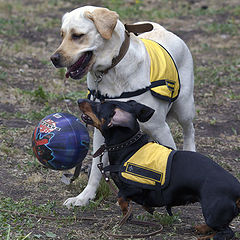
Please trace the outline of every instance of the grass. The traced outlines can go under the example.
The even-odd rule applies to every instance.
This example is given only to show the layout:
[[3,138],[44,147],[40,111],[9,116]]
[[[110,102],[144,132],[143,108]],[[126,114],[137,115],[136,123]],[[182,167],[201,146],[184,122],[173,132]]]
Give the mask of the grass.
[[7,73],[3,71],[4,72],[0,72],[0,80],[6,80],[7,78]]
[[[109,210],[115,210],[115,201],[107,184],[102,180],[95,199],[86,207],[69,210],[62,207],[62,202],[53,201],[40,202],[42,198],[53,199],[57,196],[63,201],[69,196],[75,196],[83,190],[87,183],[87,179],[80,178],[70,186],[62,186],[59,182],[57,173],[42,167],[32,154],[31,143],[31,137],[35,122],[54,112],[63,112],[78,113],[77,98],[86,98],[86,77],[78,81],[65,78],[65,69],[54,69],[49,59],[50,55],[58,45],[59,28],[61,24],[61,15],[65,12],[77,7],[88,1],[76,0],[64,1],[60,0],[40,1],[14,1],[0,3],[0,52],[1,56],[0,65],[1,105],[6,103],[14,106],[15,111],[0,109],[0,161],[2,165],[2,173],[8,172],[11,177],[9,185],[12,191],[0,193],[0,210],[7,210],[0,213],[0,240],[12,239],[16,240],[29,239],[70,239],[101,239],[101,229],[108,228],[108,218],[101,226],[101,219],[96,225],[89,221],[86,227],[74,220],[78,214],[82,216],[96,213],[96,209],[106,210],[103,214],[104,218],[109,216],[115,220],[117,215],[109,214]],[[233,162],[224,162],[221,153],[233,148],[237,143],[215,136],[210,139],[202,134],[198,124],[203,123],[213,128],[221,124],[214,112],[216,108],[220,116],[222,110],[221,101],[230,109],[226,114],[230,115],[231,107],[239,102],[239,93],[236,87],[240,80],[239,69],[240,64],[237,45],[240,6],[234,6],[229,1],[228,5],[223,1],[209,1],[207,8],[202,6],[202,1],[186,1],[164,0],[147,3],[143,0],[122,1],[118,0],[102,0],[101,4],[118,12],[121,20],[128,23],[145,20],[149,20],[158,22],[169,29],[182,32],[194,32],[186,40],[195,59],[195,96],[197,108],[196,127],[196,138],[198,150],[211,153],[215,161],[220,161],[223,166],[232,171],[240,180],[240,173],[234,170]],[[178,236],[178,232],[186,228],[177,214],[172,217],[162,213],[156,213],[152,216],[144,213],[137,217],[142,220],[157,221],[170,229],[169,233],[162,233],[162,239],[172,239],[170,235]],[[5,122],[15,119],[22,119],[31,121],[32,125],[21,128],[4,127],[1,121]],[[173,126],[174,138],[178,145],[182,145],[182,132],[179,126]],[[24,187],[28,194],[28,198],[18,199],[18,195],[14,191],[18,192],[18,186]],[[56,220],[52,221],[42,218],[30,217],[29,213],[44,216],[53,216]],[[235,126],[228,125],[233,135],[237,136],[239,129]],[[46,181],[38,183],[36,177],[38,173]],[[213,111],[205,112],[208,107],[212,107]],[[34,68],[30,67],[32,62],[36,64]],[[238,163],[239,159],[235,157],[234,161]],[[207,90],[202,94],[201,89]],[[42,41],[37,38],[38,33]],[[223,92],[219,96],[216,92]],[[32,40],[31,34],[35,35]],[[187,232],[192,235],[192,231]]]
[[217,120],[214,116],[212,119],[210,119],[209,123],[210,121],[210,125],[216,125],[217,121]]
[[[59,239],[57,234],[48,228],[44,232],[41,226],[47,225],[52,226],[56,225],[60,230],[62,225],[71,227],[72,224],[76,224],[76,221],[79,221],[77,216],[79,209],[75,207],[72,212],[72,216],[69,212],[67,217],[62,216],[57,210],[58,208],[56,201],[48,201],[43,204],[34,204],[32,200],[25,198],[18,201],[12,199],[12,198],[3,196],[0,192],[0,224],[1,226],[0,231],[1,239],[14,239],[18,240],[29,239],[55,239],[55,238]],[[104,199],[100,198],[95,201],[90,202],[89,206],[80,209],[82,211],[94,211],[99,205],[99,203]],[[71,236],[76,236],[74,229],[68,232],[69,240]],[[84,216],[82,216],[79,219],[80,219]]]
[[225,34],[236,35],[238,32],[238,28],[239,30],[238,24],[233,17],[232,19],[225,20],[227,21],[223,23],[215,22],[209,24],[205,24],[203,28],[206,32],[212,33],[216,34],[215,33]]
[[135,3],[129,4],[125,4],[120,0],[105,0],[104,2],[104,6],[105,6],[112,10],[116,11],[119,15],[121,19],[130,19],[135,20],[137,15],[138,17],[136,18],[140,19],[145,19],[152,20],[161,19],[167,17],[171,17],[176,16],[176,12],[174,10],[168,9],[168,11],[166,11],[166,9],[153,8],[153,9],[146,10],[145,8],[144,1],[142,0],[136,0]]
[[221,86],[226,86],[230,87],[232,83],[239,82],[240,82],[239,69],[239,60],[237,59],[235,60],[230,60],[232,61],[227,60],[222,62],[221,64],[215,64],[210,62],[212,61],[209,61],[207,65],[200,65],[195,67],[195,85],[198,86],[213,84],[212,86],[223,87]]
[[7,17],[9,18],[0,18],[0,34],[2,34],[8,36],[17,36],[19,32],[19,29],[22,29],[25,23],[25,18],[21,17],[22,18],[11,17]]
[[139,220],[146,221],[154,220],[157,221],[164,226],[171,226],[176,223],[180,223],[181,221],[181,220],[178,214],[174,214],[173,216],[169,216],[168,214],[158,213],[160,212],[155,211],[153,215],[149,214],[150,213],[146,213],[139,215],[137,215],[137,219]]
[[234,91],[230,89],[228,94],[226,96],[232,100],[240,100],[240,94],[237,94],[233,92]]
[[125,3],[120,0],[104,0],[103,2],[104,6],[109,8],[115,11],[119,14],[121,19],[130,19],[135,20],[137,15],[137,19],[149,20],[154,21],[161,19],[170,18],[186,17],[193,16],[219,16],[222,14],[228,14],[233,17],[227,21],[229,22],[220,24],[216,23],[210,24],[205,25],[205,29],[208,31],[216,33],[216,32],[225,33],[226,30],[227,33],[234,34],[237,32],[238,26],[237,22],[235,22],[235,17],[239,16],[239,7],[233,9],[229,6],[221,6],[217,7],[200,5],[199,7],[194,7],[187,1],[179,1],[179,2],[172,0],[171,1],[165,0],[162,1],[161,4],[156,4],[156,7],[150,8],[148,6],[143,0],[137,0],[130,2]]
[[13,94],[23,102],[25,102],[25,106],[29,106],[35,104],[39,107],[35,110],[24,112],[26,111],[20,111],[12,113],[6,112],[0,112],[0,116],[10,118],[8,119],[14,118],[18,118],[25,119],[31,121],[36,120],[40,120],[46,116],[55,112],[66,112],[66,111],[71,113],[69,109],[66,110],[66,105],[63,103],[70,101],[77,104],[77,99],[82,98],[86,98],[87,94],[87,91],[73,91],[66,93],[58,93],[54,91],[46,91],[43,86],[39,85],[37,89],[31,90],[26,90],[18,88],[14,88]]
[[46,103],[44,107],[43,107],[39,110],[34,110],[30,112],[26,113],[18,112],[14,115],[16,118],[20,118],[29,120],[31,121],[36,120],[40,120],[47,116],[48,115],[52,114],[54,112],[61,112],[62,110],[62,109],[57,107],[53,107],[47,103]]
[[[101,179],[100,184],[97,190],[95,199],[90,201],[88,205],[80,207],[81,211],[93,211],[97,209],[101,204],[105,205],[106,208],[107,206],[104,202],[104,200],[108,199],[112,194],[111,190],[109,186],[104,179]],[[80,189],[80,191],[83,190],[87,183],[87,179],[83,180],[83,177],[81,180],[81,185],[82,189]],[[79,187],[78,190],[79,192]],[[75,209],[77,209],[76,207]]]
[[[35,234],[32,234],[32,229],[37,225],[41,226],[41,222],[33,217],[35,216],[57,216],[53,208],[57,205],[54,201],[50,201],[45,204],[41,204],[37,206],[33,204],[31,200],[27,199],[23,199],[19,201],[15,201],[8,197],[4,197],[0,194],[0,225],[1,225],[0,232],[2,239],[14,239],[18,240],[29,239],[28,237],[31,235],[31,239],[37,237]],[[50,233],[46,232],[46,236]],[[41,217],[36,217],[39,218]]]

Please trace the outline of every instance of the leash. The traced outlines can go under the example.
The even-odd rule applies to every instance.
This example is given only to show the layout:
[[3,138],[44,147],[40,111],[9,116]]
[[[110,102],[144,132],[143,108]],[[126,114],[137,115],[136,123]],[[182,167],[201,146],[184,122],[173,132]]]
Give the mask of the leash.
[[108,236],[108,237],[112,237],[117,239],[126,238],[144,238],[156,235],[160,233],[163,229],[163,226],[154,222],[148,222],[129,219],[132,215],[133,206],[130,202],[130,205],[127,213],[121,220],[118,224],[118,227],[121,227],[128,221],[129,224],[133,224],[143,226],[153,226],[160,227],[160,229],[156,231],[145,234],[112,234],[104,232],[104,234]]
[[[110,165],[103,167],[103,163],[102,160],[103,156],[106,151],[117,151],[127,147],[131,145],[140,139],[144,134],[140,129],[136,134],[126,141],[123,142],[119,144],[113,145],[108,145],[108,147],[105,143],[101,145],[97,151],[93,154],[93,158],[100,157],[99,162],[97,165],[105,180],[107,182],[114,193],[117,194],[117,192],[114,186],[111,182],[109,178],[105,173],[107,169],[111,169],[112,166]],[[118,165],[116,165],[114,166],[118,168]]]
[[109,237],[112,237],[117,239],[132,238],[130,239],[135,238],[145,238],[153,236],[158,234],[163,230],[163,226],[161,225],[160,226],[162,227],[158,230],[150,233],[144,234],[110,234],[105,232],[103,233]]
[[[108,184],[113,192],[117,194],[116,188],[113,185],[109,179],[109,178],[105,173],[105,169],[109,169],[110,165],[104,168],[102,162],[102,158],[106,151],[115,151],[120,150],[134,143],[140,139],[144,134],[140,129],[135,135],[126,141],[123,142],[119,144],[106,146],[108,145],[105,144],[101,145],[99,149],[93,154],[93,157],[100,157],[100,161],[98,165],[97,165],[105,180]],[[156,231],[150,233],[144,234],[136,234],[138,235],[132,234],[123,235],[115,234],[110,234],[105,232],[103,233],[109,237],[112,237],[117,239],[124,238],[144,238],[156,235],[160,233],[162,231],[163,227],[162,225],[156,224],[152,222],[146,222],[142,221],[134,220],[131,219],[133,208],[133,206],[130,202],[128,211],[120,221],[118,224],[118,227],[122,227],[128,220],[128,223],[133,224],[145,226],[151,226],[155,225],[159,227],[160,225],[160,229]],[[116,168],[119,165],[115,165]]]
[[127,214],[126,212],[126,216],[125,214],[124,216],[118,224],[119,228],[120,227],[127,222],[127,221],[132,215],[133,206],[130,202],[129,206],[130,205]]
[[117,191],[115,187],[112,183],[109,178],[105,173],[103,165],[102,158],[105,152],[105,145],[103,144],[95,153],[93,156],[94,158],[99,156],[100,157],[99,159],[99,163],[97,164],[97,168],[98,167],[106,182],[107,183],[114,194],[117,195]]
[[74,174],[64,173],[62,176],[61,180],[64,184],[69,185],[79,177],[81,171],[82,163],[81,163],[75,167]]

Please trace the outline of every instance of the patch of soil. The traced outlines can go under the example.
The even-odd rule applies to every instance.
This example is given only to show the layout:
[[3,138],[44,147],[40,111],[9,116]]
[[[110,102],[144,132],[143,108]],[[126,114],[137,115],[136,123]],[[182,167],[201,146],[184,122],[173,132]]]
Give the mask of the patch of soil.
[[216,137],[216,136],[220,137],[227,136],[231,136],[235,133],[233,133],[233,129],[236,129],[236,132],[239,132],[239,129],[240,121],[229,120],[221,123],[211,124],[204,122],[201,123],[201,122],[197,124],[198,129],[199,127],[198,134],[201,136]]
[[8,104],[10,103],[4,104],[0,103],[0,111],[4,112],[8,112],[13,113],[15,110],[15,106],[12,104]]
[[[47,221],[36,219],[32,232],[36,234],[42,234],[50,231],[56,234],[55,239],[109,239],[103,232],[113,233],[115,231],[122,234],[133,233],[142,233],[157,230],[153,227],[141,227],[128,224],[121,229],[116,229],[116,223],[122,218],[119,208],[116,204],[116,197],[112,194],[96,208],[85,210],[79,208],[73,209],[68,209],[61,204],[68,198],[78,195],[86,182],[87,175],[83,174],[69,186],[64,185],[61,181],[62,172],[46,170],[38,164],[31,153],[31,138],[34,127],[40,119],[30,121],[21,117],[15,113],[25,114],[40,111],[48,107],[52,111],[66,111],[78,115],[79,111],[76,102],[65,98],[67,94],[83,91],[87,89],[85,81],[77,81],[63,79],[63,74],[46,63],[60,41],[59,36],[62,15],[67,11],[86,4],[100,6],[106,1],[80,1],[76,0],[64,1],[35,1],[21,0],[11,5],[16,16],[20,18],[24,18],[29,27],[17,29],[18,37],[0,33],[1,54],[0,65],[0,114],[0,157],[1,161],[0,180],[0,194],[4,197],[10,197],[17,202],[23,199],[31,199],[36,206],[46,203],[50,200],[55,202],[53,209],[57,217],[76,217],[83,220],[76,221],[70,225],[66,222],[59,227],[58,221]],[[209,156],[235,176],[240,178],[240,141],[239,137],[240,131],[239,84],[237,80],[236,70],[231,71],[231,63],[239,54],[239,36],[209,32],[202,27],[214,22],[224,23],[233,16],[231,8],[237,8],[238,4],[236,0],[227,2],[215,0],[208,3],[198,0],[182,0],[177,2],[172,2],[168,5],[177,8],[182,5],[190,6],[191,9],[200,9],[207,6],[205,15],[192,15],[192,12],[184,17],[159,19],[158,21],[181,37],[189,46],[194,58],[196,68],[201,67],[211,68],[220,67],[222,73],[217,73],[221,80],[231,74],[235,76],[222,84],[218,84],[210,79],[206,72],[196,73],[197,77],[202,79],[202,83],[196,83],[195,90],[195,99],[197,112],[195,122],[197,150]],[[165,225],[162,233],[150,239],[191,240],[198,236],[195,232],[193,226],[200,223],[204,223],[200,205],[196,203],[188,206],[174,207],[173,211],[178,217],[178,221],[170,225]],[[40,85],[47,93],[59,96],[54,100],[42,101],[29,96],[18,89],[32,91],[39,88]],[[146,8],[160,8],[166,1],[150,0],[144,3]],[[238,217],[232,222],[231,227],[240,235],[240,218]],[[144,213],[140,206],[134,204],[134,217]],[[59,19],[59,25],[52,23],[51,27],[47,27],[46,22],[54,18]],[[221,6],[231,6],[222,13],[212,13]],[[131,6],[137,2],[133,0],[129,0],[121,3]],[[92,158],[91,151],[83,164],[89,164]],[[156,210],[162,214],[166,213],[164,207]],[[183,140],[179,140],[176,145],[180,146]],[[24,10],[29,7],[33,9],[28,12]],[[238,17],[234,16],[234,21],[239,21]],[[137,21],[142,20],[136,15]],[[228,72],[223,68],[229,67]],[[233,97],[228,96],[230,91]],[[68,237],[71,232],[72,238]],[[209,13],[207,9],[212,9]],[[174,134],[178,134],[177,129]]]
[[29,125],[32,125],[32,123],[24,119],[11,119],[7,120],[3,120],[3,125],[4,127],[13,128],[24,128]]

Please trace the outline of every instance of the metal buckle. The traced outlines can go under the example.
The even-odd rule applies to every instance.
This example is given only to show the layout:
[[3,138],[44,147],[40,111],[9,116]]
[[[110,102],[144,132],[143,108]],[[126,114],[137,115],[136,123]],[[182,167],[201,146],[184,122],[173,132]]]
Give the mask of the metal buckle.
[[103,163],[101,162],[97,164],[97,166],[102,174],[104,173],[103,168]]
[[94,102],[97,98],[98,90],[98,86],[101,81],[102,81],[104,73],[100,72],[97,73],[96,71],[95,75],[96,79],[94,79],[95,85],[96,85],[96,89],[93,95],[93,100]]
[[98,91],[98,84],[102,81],[104,73],[100,72],[96,73],[98,72],[95,73],[96,79],[94,79],[94,81],[96,85],[96,91]]

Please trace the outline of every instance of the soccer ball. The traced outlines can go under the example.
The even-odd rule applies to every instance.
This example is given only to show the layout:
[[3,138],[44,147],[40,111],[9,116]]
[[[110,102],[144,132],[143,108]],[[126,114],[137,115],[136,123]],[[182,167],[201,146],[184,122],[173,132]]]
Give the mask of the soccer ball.
[[89,148],[89,144],[90,140],[88,132],[85,126],[81,123],[79,119],[73,115],[68,113],[54,113],[43,118],[34,130],[32,138],[32,145],[34,154],[41,163],[45,166],[54,170],[66,170],[75,167],[81,163],[86,156]]

